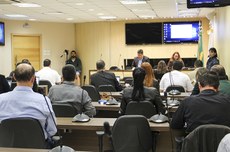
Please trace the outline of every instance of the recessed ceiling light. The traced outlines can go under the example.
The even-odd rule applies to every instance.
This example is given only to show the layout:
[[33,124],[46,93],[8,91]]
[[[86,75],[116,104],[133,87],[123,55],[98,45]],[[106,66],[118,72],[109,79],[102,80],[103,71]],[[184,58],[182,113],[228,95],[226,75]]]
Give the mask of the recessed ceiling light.
[[32,19],[28,19],[31,21],[36,21],[36,19],[30,18]]
[[94,11],[94,9],[88,9],[88,11]]
[[20,14],[5,14],[5,16],[15,18],[24,18],[28,17],[28,16]]
[[83,3],[75,3],[75,5],[81,6],[85,4]]
[[32,8],[36,7],[40,7],[42,6],[37,4],[31,3],[13,3],[12,5],[20,7],[32,7]]
[[102,13],[97,13],[98,17],[99,16],[105,15]]
[[46,12],[43,14],[52,15],[60,15],[64,13],[60,12]]
[[107,20],[114,19],[118,18],[115,16],[100,16],[99,18]]
[[68,21],[74,20],[74,18],[66,18],[66,20],[70,20]]
[[146,4],[146,1],[144,0],[121,0],[120,2],[123,4],[127,5],[132,4],[130,5],[141,4]]

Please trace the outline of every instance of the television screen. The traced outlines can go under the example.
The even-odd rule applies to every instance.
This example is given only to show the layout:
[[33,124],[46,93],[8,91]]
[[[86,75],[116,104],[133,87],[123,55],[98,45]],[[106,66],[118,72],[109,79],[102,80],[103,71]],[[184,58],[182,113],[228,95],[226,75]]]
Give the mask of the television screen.
[[5,45],[5,30],[4,23],[2,22],[0,22],[0,45]]
[[125,34],[126,40],[126,44],[132,44],[130,45],[139,44],[162,44],[162,23],[136,23],[132,24],[130,23],[125,25],[125,30],[126,36]]
[[220,7],[230,5],[230,1],[228,0],[187,0],[187,8],[193,8],[208,7]]
[[199,37],[199,22],[197,21],[193,22],[165,22],[163,23],[164,39],[163,37],[164,43],[198,43]]

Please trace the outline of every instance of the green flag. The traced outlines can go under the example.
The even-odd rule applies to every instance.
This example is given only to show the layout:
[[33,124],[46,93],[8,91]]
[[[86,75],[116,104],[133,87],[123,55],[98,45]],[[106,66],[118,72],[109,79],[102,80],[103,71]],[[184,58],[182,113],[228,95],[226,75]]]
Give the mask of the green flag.
[[202,35],[202,26],[200,22],[199,24],[200,27],[199,34],[198,49],[197,55],[197,59],[202,61],[203,63],[204,61],[204,55],[203,50]]

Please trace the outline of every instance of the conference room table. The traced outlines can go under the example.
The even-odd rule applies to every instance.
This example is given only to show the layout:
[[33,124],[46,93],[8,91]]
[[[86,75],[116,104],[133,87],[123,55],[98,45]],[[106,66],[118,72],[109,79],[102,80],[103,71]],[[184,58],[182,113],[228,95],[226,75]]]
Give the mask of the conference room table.
[[97,102],[92,102],[92,105],[97,109],[95,110],[108,111],[114,111],[118,112],[120,109],[120,102],[116,105],[111,105],[101,104]]
[[[82,122],[72,122],[72,118],[57,117],[57,127],[60,131],[63,138],[63,144],[71,147],[75,149],[75,150],[88,151],[98,151],[99,147],[98,146],[98,136],[96,135],[96,131],[103,131],[103,125],[105,121],[109,122],[111,129],[116,119],[117,118],[93,118],[88,122],[80,123]],[[162,152],[166,150],[170,149],[171,145],[169,135],[170,130],[169,128],[169,124],[167,123],[157,123],[149,122],[150,127],[152,131],[159,131],[160,133],[158,144],[163,145],[168,145],[168,147],[160,146],[158,146],[159,152],[162,151]],[[108,138],[105,135],[103,142],[104,140],[104,150],[112,149]]]

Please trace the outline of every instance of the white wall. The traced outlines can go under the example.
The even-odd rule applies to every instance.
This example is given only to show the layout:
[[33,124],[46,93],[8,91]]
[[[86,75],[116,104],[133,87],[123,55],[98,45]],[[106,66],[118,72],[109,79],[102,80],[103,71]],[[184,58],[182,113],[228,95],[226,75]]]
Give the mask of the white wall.
[[5,46],[0,46],[0,73],[5,75],[7,76],[12,70],[12,60],[11,49],[11,34],[24,34],[33,35],[31,34],[41,35],[42,39],[41,44],[42,55],[41,64],[42,64],[43,59],[47,58],[51,59],[52,63],[52,67],[57,70],[60,74],[62,66],[65,64],[65,58],[60,58],[60,56],[63,52],[66,49],[70,50],[75,49],[75,24],[65,23],[56,23],[34,22],[27,22],[29,23],[29,27],[27,28],[23,28],[24,21],[18,21],[0,20],[5,22],[5,37],[6,39]]
[[220,8],[218,8],[216,12],[215,19],[215,30],[214,28],[215,38],[214,42],[216,49],[217,47],[218,55],[220,60],[220,64],[224,66],[229,77],[230,77],[230,59],[229,61],[230,53],[230,6],[226,7]]

